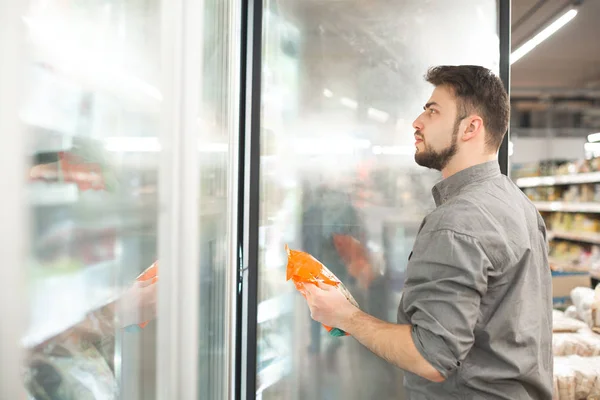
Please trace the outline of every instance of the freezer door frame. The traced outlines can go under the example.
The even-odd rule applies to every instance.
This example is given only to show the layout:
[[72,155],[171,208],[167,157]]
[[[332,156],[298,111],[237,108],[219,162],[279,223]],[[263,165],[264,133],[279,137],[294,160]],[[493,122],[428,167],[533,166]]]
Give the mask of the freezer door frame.
[[27,294],[25,282],[25,268],[27,257],[27,243],[26,236],[28,224],[25,186],[26,166],[26,141],[25,130],[18,118],[23,82],[22,74],[24,62],[24,25],[21,18],[24,14],[26,2],[7,0],[0,0],[0,105],[0,134],[3,140],[0,152],[0,187],[2,191],[2,200],[0,210],[0,237],[2,260],[0,275],[3,286],[0,292],[0,352],[2,359],[0,366],[0,399],[26,399],[22,376],[23,351],[21,347],[21,339],[25,331],[27,310]]
[[161,69],[163,98],[160,139],[162,147],[159,170],[159,258],[162,264],[158,297],[157,390],[157,400],[179,399],[184,400],[197,400],[199,318],[199,218],[200,180],[198,145],[198,112],[200,108],[200,90],[202,82],[202,53],[203,33],[202,24],[197,21],[203,21],[204,1],[172,0],[162,0],[161,5]]

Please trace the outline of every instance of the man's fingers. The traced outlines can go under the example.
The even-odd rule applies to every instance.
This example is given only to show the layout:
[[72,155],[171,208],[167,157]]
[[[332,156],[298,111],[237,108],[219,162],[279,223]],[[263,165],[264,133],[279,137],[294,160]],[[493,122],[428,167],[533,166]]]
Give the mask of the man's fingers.
[[332,286],[319,281],[317,284],[318,288],[322,289],[323,290],[328,291],[332,289],[334,287]]

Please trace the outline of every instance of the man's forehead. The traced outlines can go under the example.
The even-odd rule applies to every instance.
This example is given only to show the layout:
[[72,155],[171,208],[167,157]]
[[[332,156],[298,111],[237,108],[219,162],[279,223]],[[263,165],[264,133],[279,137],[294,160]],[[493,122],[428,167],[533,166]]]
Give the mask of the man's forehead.
[[442,107],[445,105],[452,104],[455,102],[455,98],[452,92],[449,88],[443,86],[439,86],[435,88],[426,104],[434,103]]

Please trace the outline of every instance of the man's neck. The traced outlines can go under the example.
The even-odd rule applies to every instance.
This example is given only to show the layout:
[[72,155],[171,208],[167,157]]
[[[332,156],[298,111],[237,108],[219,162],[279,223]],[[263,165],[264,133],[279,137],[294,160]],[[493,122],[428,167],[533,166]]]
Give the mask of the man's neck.
[[454,157],[442,171],[442,175],[444,179],[445,179],[461,171],[474,166],[485,163],[490,161],[497,160],[497,154],[491,154],[489,155],[485,155],[478,157],[468,157],[462,158],[458,157]]

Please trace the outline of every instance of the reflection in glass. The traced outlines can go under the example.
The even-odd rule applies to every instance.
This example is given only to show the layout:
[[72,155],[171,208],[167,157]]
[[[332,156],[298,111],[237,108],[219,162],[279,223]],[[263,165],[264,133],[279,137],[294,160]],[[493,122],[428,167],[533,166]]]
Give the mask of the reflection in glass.
[[[428,67],[440,64],[481,64],[497,72],[499,58],[495,0],[471,2],[464,0],[454,2],[409,0],[400,2],[318,1],[303,2],[269,1],[264,2],[261,143],[261,192],[258,326],[257,399],[403,399],[401,372],[373,355],[351,338],[333,338],[324,329],[311,321],[305,301],[285,279],[286,256],[283,245],[309,252],[328,266],[344,283],[364,310],[382,319],[395,322],[408,257],[422,219],[434,207],[430,189],[441,177],[415,165],[412,123],[432,91],[423,78]],[[367,263],[346,263],[334,244],[339,235],[355,238],[369,254]]]
[[28,328],[22,342],[27,352],[24,371],[25,384],[31,399],[155,399],[156,332],[155,328],[156,278],[135,279],[157,260],[157,172],[160,147],[157,138],[162,97],[158,85],[159,2],[99,1],[84,2],[32,1],[23,21],[27,37],[27,65],[24,98],[20,116],[29,136],[29,170],[26,174],[30,215],[30,255],[27,267],[29,302]]

